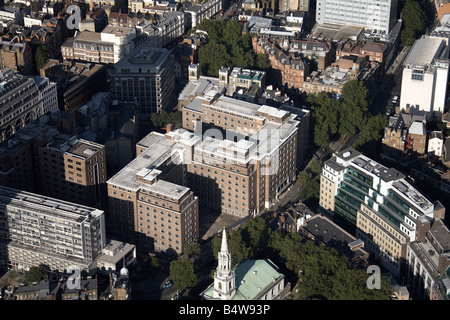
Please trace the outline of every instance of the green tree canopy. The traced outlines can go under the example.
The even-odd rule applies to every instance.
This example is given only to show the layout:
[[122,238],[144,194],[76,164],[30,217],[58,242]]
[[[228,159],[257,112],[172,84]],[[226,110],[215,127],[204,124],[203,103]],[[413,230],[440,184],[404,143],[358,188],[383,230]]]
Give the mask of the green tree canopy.
[[344,84],[341,95],[340,112],[340,125],[338,130],[340,134],[352,135],[363,127],[367,120],[366,116],[368,113],[368,105],[367,98],[368,90],[361,81],[355,80],[350,80]]
[[[227,231],[227,240],[228,248],[230,252],[232,261],[232,266],[235,266],[245,259],[250,257],[250,248],[246,244],[240,231],[232,230]],[[221,236],[218,235],[213,238],[212,243],[212,249],[214,253],[216,260],[218,257],[218,252],[220,251],[222,239]]]
[[166,126],[167,124],[171,124],[174,126],[179,128],[182,127],[182,115],[181,111],[166,112],[168,111],[164,110],[163,110],[159,113],[152,113],[150,117],[150,120],[152,124],[155,129],[159,129]]
[[200,255],[201,251],[201,248],[199,244],[197,243],[193,243],[187,247],[185,251],[185,254],[190,258],[194,258]]
[[371,290],[367,288],[367,284],[368,274],[361,270],[356,271],[348,268],[348,262],[347,258],[335,250],[324,245],[317,245],[313,242],[307,239],[303,239],[299,234],[293,233],[283,236],[278,230],[271,234],[269,245],[285,262],[286,267],[298,274],[299,278],[298,292],[300,300],[311,299],[338,300],[384,300],[389,299],[389,295],[390,289],[388,281],[382,278],[382,287],[378,290]]
[[[252,36],[248,34],[242,34],[242,27],[241,23],[235,20],[231,20],[227,22],[205,19],[195,28],[208,32],[208,43],[199,47],[199,61],[201,74],[211,76],[217,77],[220,67],[230,67],[251,68],[255,67],[257,58],[253,52],[252,45]],[[262,57],[260,63],[263,64]]]
[[170,267],[170,276],[174,283],[177,288],[182,291],[188,288],[192,287],[196,284],[198,279],[196,273],[195,275],[193,263],[186,259],[182,260],[178,259],[171,262]]
[[401,13],[403,22],[403,29],[401,33],[401,45],[404,46],[412,45],[414,42],[420,35],[423,32],[426,25],[426,15],[424,11],[421,7],[418,1],[414,0],[406,0],[405,4]]
[[40,69],[45,65],[50,58],[50,57],[49,53],[47,49],[44,45],[41,45],[37,47],[35,54],[36,68],[38,73],[40,73]]
[[31,267],[25,274],[25,280],[27,283],[38,282],[42,281],[44,275],[42,269],[39,267]]

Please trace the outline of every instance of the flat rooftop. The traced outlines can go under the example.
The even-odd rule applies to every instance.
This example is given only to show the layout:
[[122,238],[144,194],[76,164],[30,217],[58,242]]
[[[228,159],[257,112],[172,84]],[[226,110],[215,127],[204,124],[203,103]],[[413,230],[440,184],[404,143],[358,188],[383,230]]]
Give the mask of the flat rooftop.
[[165,135],[153,132],[138,143],[147,148],[118,173],[108,180],[108,184],[115,185],[127,189],[136,191],[139,189],[143,189],[165,195],[170,198],[179,199],[191,189],[172,183],[163,180],[159,180],[150,185],[136,180],[136,174],[145,177],[154,173],[155,178],[159,173],[158,167],[172,156],[176,156],[178,149],[178,142],[168,139]]
[[403,65],[406,67],[423,67],[431,65],[431,64],[435,58],[438,58],[445,46],[445,41],[439,38],[423,37],[424,38],[417,39],[414,44],[405,60]]
[[90,220],[91,216],[98,216],[104,213],[103,211],[82,205],[48,197],[7,187],[0,186],[0,202],[2,205],[19,207],[50,216],[52,216],[79,223]]
[[133,68],[140,67],[146,70],[148,69],[161,67],[166,59],[168,58],[170,51],[164,48],[154,48],[145,44],[140,46],[135,49],[127,56],[115,64],[115,69],[128,68]]
[[87,158],[91,156],[103,148],[103,145],[102,145],[82,139],[81,139],[75,144],[74,144],[72,148],[68,150],[68,154],[69,153],[79,156],[83,158]]

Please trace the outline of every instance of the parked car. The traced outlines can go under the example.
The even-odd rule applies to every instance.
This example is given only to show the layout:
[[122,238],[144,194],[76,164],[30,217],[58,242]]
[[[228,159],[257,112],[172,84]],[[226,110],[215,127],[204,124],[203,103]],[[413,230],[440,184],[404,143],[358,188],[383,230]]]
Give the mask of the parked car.
[[165,282],[162,287],[163,289],[171,287],[173,284],[172,280],[169,280]]

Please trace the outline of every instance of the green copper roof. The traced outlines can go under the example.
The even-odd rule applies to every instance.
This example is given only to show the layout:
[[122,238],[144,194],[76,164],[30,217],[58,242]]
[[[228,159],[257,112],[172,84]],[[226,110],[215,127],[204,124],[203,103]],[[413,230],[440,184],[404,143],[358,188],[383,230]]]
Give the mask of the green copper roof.
[[[275,281],[284,276],[277,271],[278,268],[268,259],[262,259],[258,260],[245,260],[239,264],[235,271],[235,275],[236,293],[232,299],[233,300],[254,300],[263,292],[273,285]],[[214,285],[209,286],[203,293],[204,296],[211,297],[213,296]]]
[[245,260],[235,270],[236,277],[235,279],[237,288],[237,292],[233,299],[234,300],[253,300],[262,292],[272,285],[278,278],[282,276],[277,270],[278,269],[270,260],[266,259],[264,260]]

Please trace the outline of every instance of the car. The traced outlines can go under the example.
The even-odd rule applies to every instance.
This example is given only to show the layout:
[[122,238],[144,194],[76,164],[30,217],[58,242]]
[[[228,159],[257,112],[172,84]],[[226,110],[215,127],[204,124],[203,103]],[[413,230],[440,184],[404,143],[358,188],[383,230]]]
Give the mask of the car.
[[397,101],[399,97],[397,95],[395,96],[394,96],[392,101],[394,102],[398,102]]
[[172,280],[169,280],[165,282],[162,287],[163,289],[171,287],[173,285]]
[[392,109],[393,108],[389,107],[386,112],[386,115],[389,116],[392,114]]

